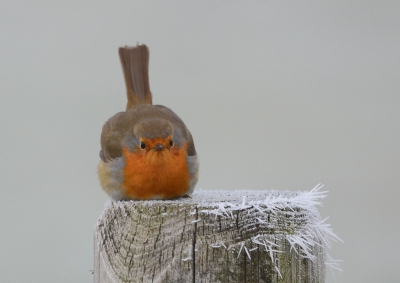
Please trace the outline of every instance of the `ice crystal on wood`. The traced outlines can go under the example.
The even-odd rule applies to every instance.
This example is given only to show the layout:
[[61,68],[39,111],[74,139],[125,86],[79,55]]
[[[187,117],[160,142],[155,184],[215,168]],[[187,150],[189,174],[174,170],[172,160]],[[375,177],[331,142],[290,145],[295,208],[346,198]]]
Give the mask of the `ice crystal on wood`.
[[334,233],[325,219],[321,220],[317,208],[328,193],[321,190],[323,186],[319,185],[309,191],[302,192],[284,191],[197,191],[189,198],[170,200],[107,202],[105,209],[96,226],[95,236],[96,260],[95,272],[96,278],[111,278],[117,282],[204,282],[281,282],[292,282],[301,279],[301,282],[324,282],[325,274],[324,263],[333,269],[340,270],[339,261],[333,259],[325,253],[331,246],[331,241],[341,241]]

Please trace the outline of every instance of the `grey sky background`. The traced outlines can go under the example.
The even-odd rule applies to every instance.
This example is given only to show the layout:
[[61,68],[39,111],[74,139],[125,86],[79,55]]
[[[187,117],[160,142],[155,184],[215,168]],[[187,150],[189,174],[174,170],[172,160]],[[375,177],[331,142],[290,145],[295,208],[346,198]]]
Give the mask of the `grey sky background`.
[[[193,134],[201,165],[198,189],[309,190],[321,182],[330,193],[319,211],[345,243],[335,243],[330,253],[336,259],[342,259],[343,274],[336,273],[336,282],[397,282],[399,277],[400,230],[399,226],[400,112],[400,1],[87,1],[1,1],[0,7],[0,155],[1,204],[0,209],[0,282],[91,282],[93,265],[93,228],[107,198],[100,188],[96,174],[101,127],[109,117],[125,108],[125,87],[117,52],[118,46],[145,43],[150,47],[150,81],[154,103],[168,106],[182,118]],[[334,282],[329,272],[328,282]]]

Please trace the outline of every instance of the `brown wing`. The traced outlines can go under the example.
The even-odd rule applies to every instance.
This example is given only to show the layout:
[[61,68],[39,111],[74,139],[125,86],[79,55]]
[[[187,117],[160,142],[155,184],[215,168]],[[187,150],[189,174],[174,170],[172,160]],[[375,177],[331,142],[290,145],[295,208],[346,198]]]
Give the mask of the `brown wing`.
[[108,120],[103,126],[101,135],[101,139],[100,141],[101,145],[100,158],[105,162],[106,162],[122,155],[122,150],[121,143],[123,135],[120,131],[116,130],[118,123],[120,119],[126,112],[120,112],[108,119]]

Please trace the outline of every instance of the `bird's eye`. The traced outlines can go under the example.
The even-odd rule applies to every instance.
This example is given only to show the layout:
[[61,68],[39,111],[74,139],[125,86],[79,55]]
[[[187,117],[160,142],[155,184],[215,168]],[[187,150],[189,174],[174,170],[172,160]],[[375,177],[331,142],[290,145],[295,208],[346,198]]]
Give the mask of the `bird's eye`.
[[143,142],[141,142],[140,145],[140,147],[142,150],[146,149],[146,144]]
[[172,140],[170,140],[169,145],[171,147],[175,146],[174,145],[174,141]]

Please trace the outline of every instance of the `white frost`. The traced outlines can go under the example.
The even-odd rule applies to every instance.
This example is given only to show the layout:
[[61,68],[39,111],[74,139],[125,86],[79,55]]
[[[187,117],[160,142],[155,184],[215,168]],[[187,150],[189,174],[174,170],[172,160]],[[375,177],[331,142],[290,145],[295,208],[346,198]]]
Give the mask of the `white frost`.
[[[245,191],[238,191],[230,192],[228,200],[222,202],[203,199],[202,205],[198,207],[214,207],[214,209],[209,209],[199,210],[199,213],[213,214],[220,217],[234,219],[234,212],[251,208],[255,209],[264,216],[254,218],[261,224],[267,224],[273,229],[273,224],[268,222],[268,214],[276,215],[282,211],[302,211],[306,220],[306,224],[301,229],[297,229],[294,234],[286,234],[282,235],[276,234],[257,235],[251,239],[251,243],[264,247],[269,254],[273,263],[274,261],[274,253],[283,252],[276,249],[280,246],[276,243],[284,237],[291,246],[291,249],[302,257],[313,261],[317,258],[313,253],[313,247],[317,245],[322,247],[326,250],[331,248],[331,241],[342,241],[331,229],[329,224],[325,223],[326,219],[321,220],[316,206],[322,205],[321,200],[327,196],[328,191],[321,191],[323,185],[319,184],[311,190],[303,192],[273,191],[266,198],[261,200],[254,196],[252,198],[248,196],[250,200],[246,201]],[[341,271],[339,260],[334,260],[328,255],[326,255],[326,265],[333,270]],[[251,259],[250,252],[255,249],[248,249],[245,241],[236,243],[240,245],[237,257],[239,257],[243,249],[245,251],[249,259]],[[225,246],[221,242],[213,245],[214,248],[218,247]],[[274,266],[280,276],[279,268]],[[208,192],[200,191],[200,194],[205,194]],[[227,191],[220,193],[219,197]],[[229,246],[228,250],[233,247]]]

